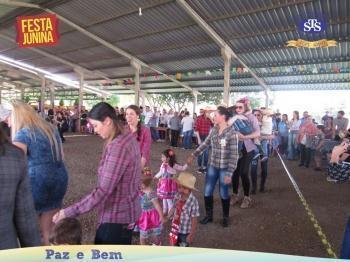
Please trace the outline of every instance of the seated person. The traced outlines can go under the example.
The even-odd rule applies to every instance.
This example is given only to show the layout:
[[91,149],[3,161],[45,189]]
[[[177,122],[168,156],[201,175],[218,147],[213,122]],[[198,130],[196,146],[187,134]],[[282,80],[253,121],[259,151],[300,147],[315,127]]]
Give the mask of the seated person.
[[340,145],[334,147],[332,151],[331,158],[328,168],[328,174],[327,181],[332,182],[346,181],[350,180],[350,146],[349,139],[345,138]]

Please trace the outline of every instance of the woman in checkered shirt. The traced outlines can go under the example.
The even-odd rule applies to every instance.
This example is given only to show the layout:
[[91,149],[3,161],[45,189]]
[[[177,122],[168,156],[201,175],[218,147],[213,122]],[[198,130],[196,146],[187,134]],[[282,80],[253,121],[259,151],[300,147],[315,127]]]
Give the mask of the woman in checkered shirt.
[[232,175],[236,168],[239,156],[238,151],[238,136],[236,132],[229,124],[228,120],[232,117],[232,113],[225,107],[219,106],[215,112],[214,121],[215,126],[212,128],[208,136],[204,141],[188,159],[188,164],[192,163],[193,159],[201,154],[211,145],[212,150],[205,182],[204,199],[205,203],[206,215],[200,222],[202,224],[206,224],[213,221],[213,193],[218,179],[219,179],[220,193],[223,212],[223,217],[222,224],[224,228],[228,226],[230,202],[229,185],[232,179]]

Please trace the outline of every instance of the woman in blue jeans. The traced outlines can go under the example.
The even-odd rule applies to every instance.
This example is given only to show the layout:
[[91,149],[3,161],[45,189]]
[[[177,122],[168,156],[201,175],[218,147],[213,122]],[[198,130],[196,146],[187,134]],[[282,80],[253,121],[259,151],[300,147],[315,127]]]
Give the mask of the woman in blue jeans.
[[301,122],[301,121],[299,118],[299,113],[298,111],[294,111],[293,113],[293,117],[289,124],[290,128],[289,136],[288,137],[288,160],[295,160],[297,157],[297,151],[298,145],[296,140],[298,135]]
[[227,227],[228,223],[230,203],[229,185],[231,182],[233,172],[236,168],[239,156],[238,151],[238,135],[228,123],[229,118],[233,115],[224,107],[219,106],[214,117],[214,126],[205,140],[188,159],[186,163],[191,164],[194,158],[199,156],[201,154],[211,145],[212,153],[210,158],[209,165],[205,181],[204,199],[205,203],[206,215],[200,222],[202,224],[206,224],[213,221],[213,194],[217,181],[219,180],[220,193],[223,212],[223,218],[222,223],[223,227]]

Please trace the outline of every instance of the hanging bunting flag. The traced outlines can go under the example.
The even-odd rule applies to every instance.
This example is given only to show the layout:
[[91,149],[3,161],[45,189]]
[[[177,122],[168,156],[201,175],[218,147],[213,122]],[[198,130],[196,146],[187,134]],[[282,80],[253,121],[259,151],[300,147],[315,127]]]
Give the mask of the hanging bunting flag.
[[312,69],[312,73],[317,74],[318,72],[318,70],[316,66]]
[[159,76],[159,74],[158,73],[154,73],[153,76],[154,80],[158,80]]
[[336,66],[335,65],[332,69],[333,72],[336,73],[340,73],[340,68]]
[[237,73],[242,73],[243,72],[243,68],[239,67],[237,67],[236,70]]
[[249,72],[248,68],[244,67],[243,69],[243,73],[248,73]]
[[322,67],[321,67],[319,71],[321,73],[326,73],[326,69]]
[[207,76],[211,76],[213,74],[208,70],[206,70],[205,73]]
[[176,78],[177,80],[181,80],[182,76],[182,74],[180,73],[176,73]]
[[277,67],[272,67],[271,70],[272,73],[277,73],[277,69],[278,71]]
[[330,47],[337,46],[337,42],[335,40],[331,40],[323,39],[316,41],[308,41],[301,39],[297,39],[299,40],[293,40],[287,41],[287,47],[294,47],[298,48],[302,47],[307,48],[317,48]]
[[340,69],[340,73],[346,73],[347,72],[347,68],[343,67],[341,68]]

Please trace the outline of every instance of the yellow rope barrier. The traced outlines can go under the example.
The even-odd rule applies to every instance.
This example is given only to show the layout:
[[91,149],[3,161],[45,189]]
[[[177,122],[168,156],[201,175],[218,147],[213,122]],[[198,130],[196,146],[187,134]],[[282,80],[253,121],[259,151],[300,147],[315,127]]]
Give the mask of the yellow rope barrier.
[[319,236],[322,243],[325,247],[328,255],[333,258],[338,258],[333,250],[331,245],[318,222],[314,214],[310,208],[294,179],[287,168],[280,154],[278,152],[278,155],[283,166],[287,174],[293,185],[293,186],[297,193],[305,209],[308,216],[308,217],[313,225],[314,229],[315,229],[318,236]]

